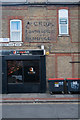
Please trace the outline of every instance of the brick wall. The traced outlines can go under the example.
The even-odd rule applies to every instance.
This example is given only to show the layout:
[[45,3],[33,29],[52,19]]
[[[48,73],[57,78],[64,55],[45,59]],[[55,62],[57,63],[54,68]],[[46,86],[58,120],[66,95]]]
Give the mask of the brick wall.
[[[50,52],[49,56],[46,56],[46,65],[47,81],[49,77],[65,77],[63,78],[72,77],[80,77],[78,68],[80,63],[71,63],[69,62],[75,61],[79,61],[79,52],[80,52],[79,48],[80,44],[79,37],[79,30],[80,32],[79,26],[80,18],[80,14],[79,10],[80,10],[79,6],[75,5],[62,5],[40,6],[28,6],[24,5],[26,6],[3,6],[2,13],[2,36],[5,38],[10,37],[10,20],[13,19],[21,19],[23,28],[22,29],[22,39],[23,43],[22,46],[14,47],[16,46],[11,47],[13,46],[5,47],[3,45],[3,49],[34,49],[41,48],[39,47],[43,44],[45,46],[45,50]],[[69,11],[69,36],[58,36],[58,10],[61,8],[67,8]]]

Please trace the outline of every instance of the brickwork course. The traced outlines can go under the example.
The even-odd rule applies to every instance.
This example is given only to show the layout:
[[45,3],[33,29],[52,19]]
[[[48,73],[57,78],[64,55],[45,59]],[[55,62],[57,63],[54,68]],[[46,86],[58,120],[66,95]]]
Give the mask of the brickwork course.
[[[20,46],[6,46],[7,43],[1,43],[4,44],[2,48],[3,50],[20,49],[26,49],[24,50],[31,49],[40,49],[40,45],[44,45],[46,52],[49,52],[49,55],[46,55],[46,78],[48,82],[48,78],[76,78],[80,77],[79,70],[79,66],[80,48],[79,50],[80,44],[80,40],[79,36],[80,30],[80,12],[79,0],[71,0],[72,4],[67,0],[68,3],[66,5],[66,1],[62,0],[60,1],[56,0],[53,2],[52,0],[48,0],[47,2],[50,2],[50,4],[46,3],[46,1],[39,0],[39,3],[45,2],[43,3],[45,4],[33,4],[38,2],[35,0],[33,1],[35,2],[30,1],[30,3],[34,3],[30,5],[28,0],[22,0],[22,4],[18,3],[19,4],[9,3],[12,2],[8,0],[7,4],[6,1],[7,0],[3,0],[2,11],[2,37],[5,38],[10,38],[10,20],[13,19],[18,19],[22,20],[22,45]],[[59,31],[58,14],[58,10],[62,8],[63,9],[68,9],[69,13],[69,35],[65,36],[59,36]],[[11,42],[8,43],[14,44],[16,42],[11,43]],[[21,1],[17,0],[16,2],[20,2]],[[73,62],[75,63],[70,63]]]

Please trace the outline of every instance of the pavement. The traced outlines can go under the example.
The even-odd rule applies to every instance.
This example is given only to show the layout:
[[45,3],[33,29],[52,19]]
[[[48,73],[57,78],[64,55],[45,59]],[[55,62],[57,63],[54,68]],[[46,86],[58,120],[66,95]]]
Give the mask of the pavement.
[[0,97],[0,103],[42,103],[57,102],[80,102],[80,94],[52,94],[52,95],[48,93],[27,93],[23,94],[19,93],[20,94],[1,94]]

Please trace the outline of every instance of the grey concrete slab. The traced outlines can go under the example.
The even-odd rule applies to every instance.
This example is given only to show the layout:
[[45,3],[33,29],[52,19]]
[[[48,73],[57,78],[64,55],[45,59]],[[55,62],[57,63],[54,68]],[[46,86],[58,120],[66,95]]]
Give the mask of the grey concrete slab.
[[79,0],[0,0],[2,2],[28,2],[33,3],[38,2],[36,3],[41,2],[79,2]]
[[75,4],[79,2],[80,0],[0,0],[3,4],[21,4],[19,3],[26,4],[36,4],[34,3],[38,4],[41,3],[50,4],[48,3],[53,4],[67,4],[65,3],[71,4]]
[[77,119],[78,117],[79,112],[78,110],[78,106],[79,108],[78,104],[74,104],[76,103],[72,104],[71,103],[69,104],[64,103],[66,104],[63,103],[63,104],[58,103],[60,104],[14,104],[16,105],[12,104],[4,105],[2,107],[3,118],[15,118],[13,117],[18,118],[59,118],[57,119],[64,118],[72,118]]
[[0,0],[2,2],[12,2],[10,3],[15,2],[26,2],[26,0]]
[[53,102],[79,102],[80,100],[80,96],[76,94],[67,95],[69,94],[65,95],[67,94],[61,94],[51,95],[46,93],[46,94],[35,93],[31,94],[33,93],[29,94],[3,94],[2,97],[3,100],[0,100],[0,104],[1,102],[6,103],[34,103],[35,102],[40,103],[44,103],[48,102],[46,103]]
[[53,95],[46,93],[41,93],[43,94],[39,93],[26,93],[24,94],[3,94],[2,97],[5,98],[61,98],[59,97],[63,98],[67,98],[71,97],[69,98],[78,97],[76,98],[80,97],[80,95],[78,94],[53,94]]

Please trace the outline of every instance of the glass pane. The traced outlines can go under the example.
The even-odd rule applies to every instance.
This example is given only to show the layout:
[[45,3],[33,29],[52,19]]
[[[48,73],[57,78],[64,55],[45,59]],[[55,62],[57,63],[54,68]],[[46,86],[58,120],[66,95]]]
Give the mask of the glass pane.
[[11,41],[20,41],[20,32],[12,32],[11,35]]
[[64,17],[64,18],[68,18],[68,10],[66,9],[60,9],[59,12],[59,18]]
[[60,29],[61,27],[61,34],[67,34],[67,25],[61,25]]
[[39,83],[40,82],[39,73],[39,61],[24,61],[24,82],[26,82]]
[[20,30],[20,21],[11,21],[11,30]]
[[8,69],[7,67],[8,71],[7,75],[8,77],[8,83],[22,83],[23,82],[22,69],[23,66],[22,61],[8,61],[7,63]]

